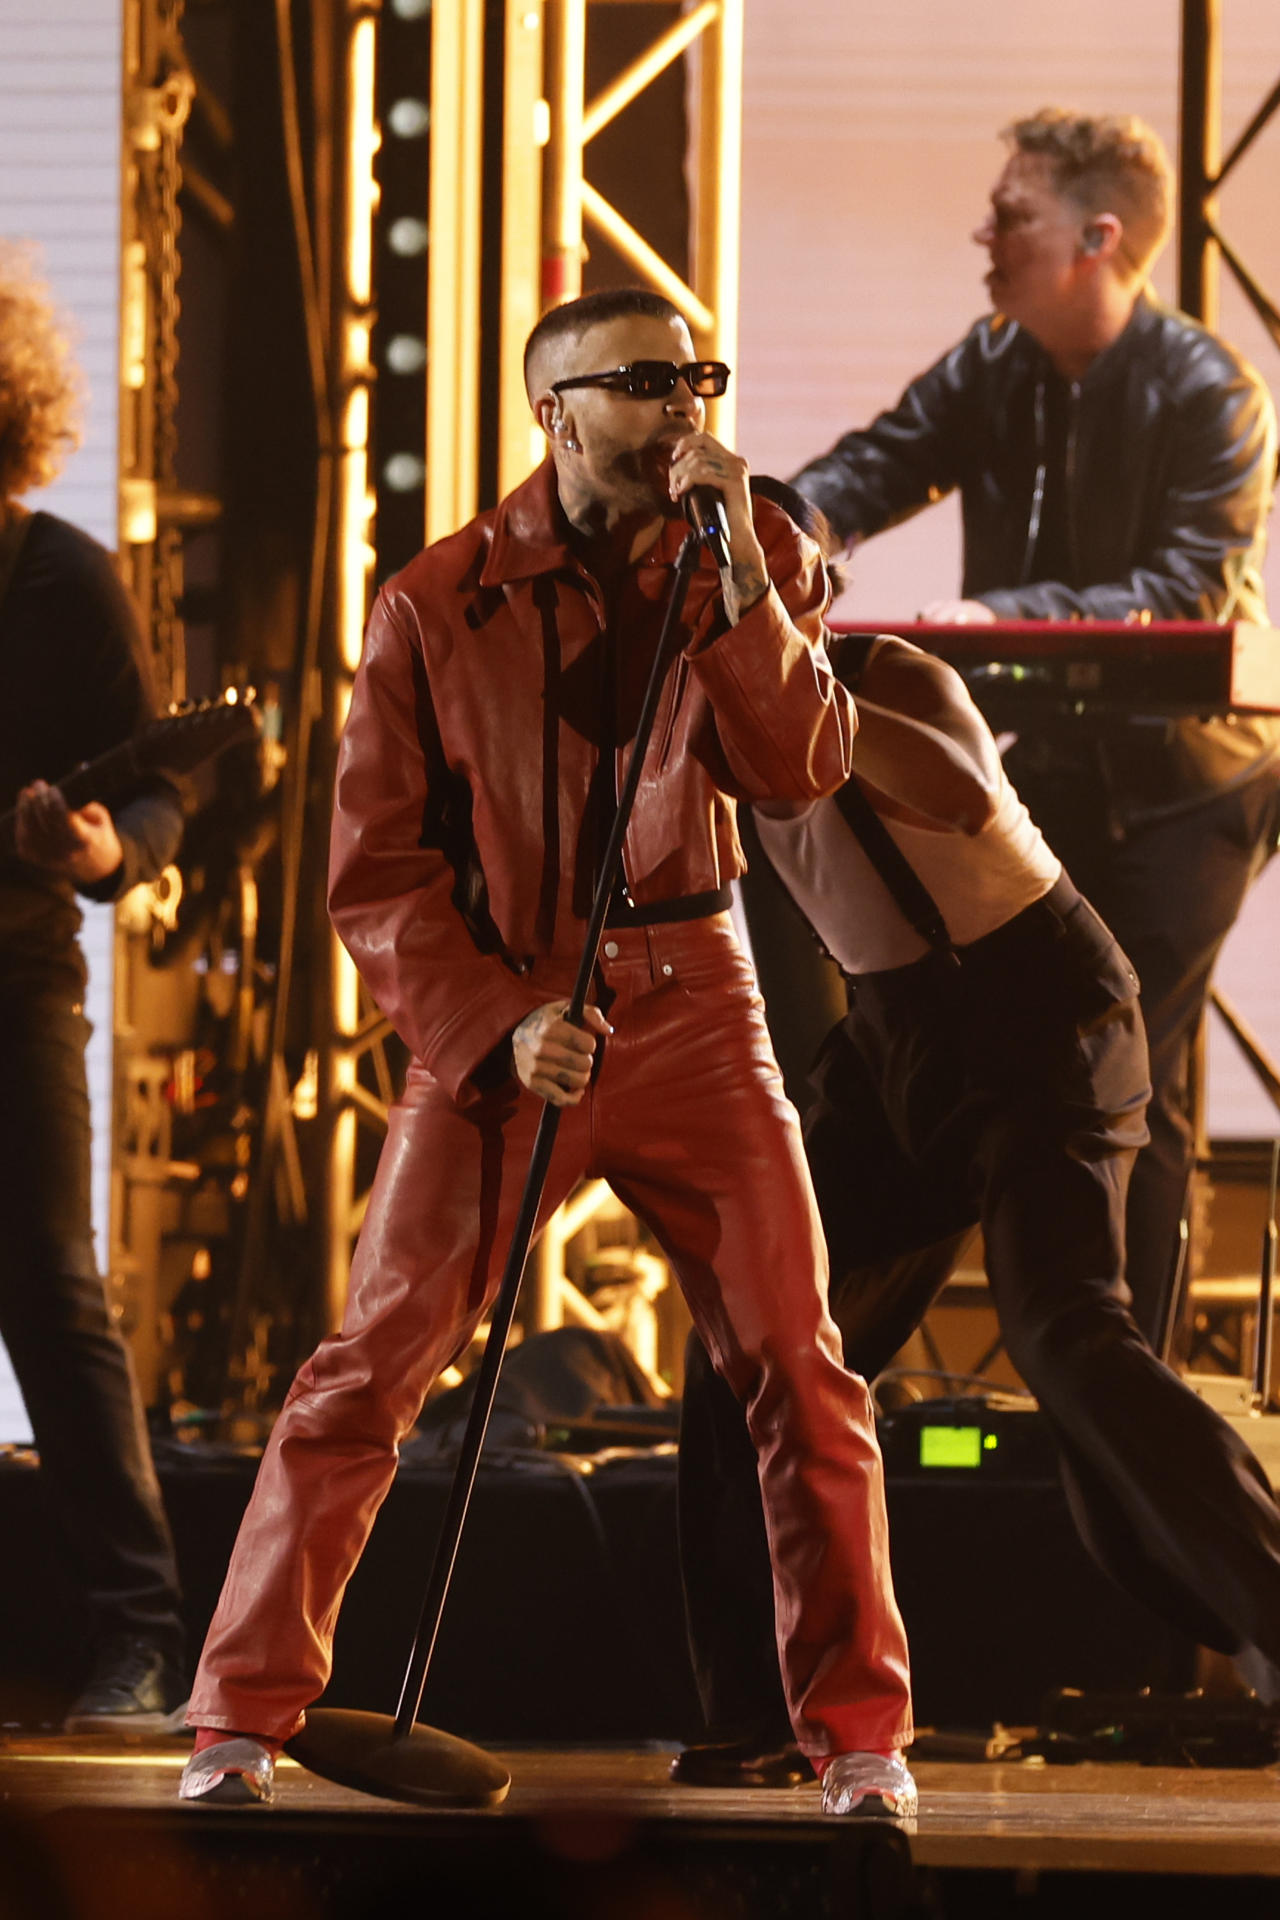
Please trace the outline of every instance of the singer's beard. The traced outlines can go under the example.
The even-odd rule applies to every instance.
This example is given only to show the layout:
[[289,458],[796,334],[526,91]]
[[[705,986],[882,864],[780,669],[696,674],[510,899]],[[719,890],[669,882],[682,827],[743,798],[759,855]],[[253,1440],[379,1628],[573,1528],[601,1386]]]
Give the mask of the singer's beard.
[[669,475],[672,445],[678,436],[671,435],[639,447],[619,450],[612,463],[612,476],[628,510],[646,512],[668,519],[679,518],[682,509],[679,502],[672,500],[669,489]]

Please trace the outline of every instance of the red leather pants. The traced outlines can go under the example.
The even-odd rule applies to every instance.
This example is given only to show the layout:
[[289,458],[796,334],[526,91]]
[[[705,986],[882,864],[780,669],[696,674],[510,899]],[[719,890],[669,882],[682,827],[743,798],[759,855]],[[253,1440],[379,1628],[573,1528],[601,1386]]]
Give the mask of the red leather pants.
[[[597,998],[615,1027],[583,1103],[563,1112],[542,1210],[545,1219],[582,1177],[606,1177],[621,1200],[652,1228],[674,1266],[704,1344],[744,1406],[758,1461],[774,1574],[778,1641],[788,1705],[800,1744],[810,1756],[903,1746],[911,1736],[907,1649],[891,1583],[882,1469],[865,1382],[845,1371],[824,1299],[825,1256],[795,1115],[784,1096],[750,969],[725,917],[606,933]],[[514,1086],[460,1106],[416,1067],[394,1112],[353,1266],[345,1323],[300,1370],[269,1441],[204,1650],[189,1710],[189,1723],[288,1738],[327,1682],[338,1607],[431,1380],[464,1347],[497,1287],[542,1102]],[[547,999],[566,991],[561,968],[546,968]]]

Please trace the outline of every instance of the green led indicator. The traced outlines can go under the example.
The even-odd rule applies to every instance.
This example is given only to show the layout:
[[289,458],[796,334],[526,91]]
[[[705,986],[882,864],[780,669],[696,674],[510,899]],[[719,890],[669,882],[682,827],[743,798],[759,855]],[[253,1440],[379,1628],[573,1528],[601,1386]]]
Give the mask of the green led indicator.
[[993,1451],[997,1449],[999,1443],[997,1434],[993,1433],[986,1433],[983,1438],[983,1449],[986,1451]]
[[920,1465],[926,1468],[957,1468],[972,1469],[980,1466],[983,1437],[981,1428],[931,1425],[920,1430]]

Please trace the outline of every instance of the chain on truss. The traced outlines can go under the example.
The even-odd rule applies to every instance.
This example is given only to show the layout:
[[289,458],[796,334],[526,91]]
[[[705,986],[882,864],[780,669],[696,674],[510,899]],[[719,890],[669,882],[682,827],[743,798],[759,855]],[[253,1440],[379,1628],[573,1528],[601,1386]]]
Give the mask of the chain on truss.
[[126,77],[126,122],[130,152],[124,220],[136,270],[127,277],[127,297],[144,309],[126,316],[126,330],[136,336],[141,350],[125,367],[126,386],[132,390],[132,430],[127,442],[124,531],[129,548],[131,583],[144,611],[158,685],[173,699],[184,696],[186,679],[182,616],[183,552],[181,529],[163,519],[162,503],[176,488],[179,317],[181,144],[195,89],[180,31],[184,0],[146,0],[134,10],[128,38],[137,61]]

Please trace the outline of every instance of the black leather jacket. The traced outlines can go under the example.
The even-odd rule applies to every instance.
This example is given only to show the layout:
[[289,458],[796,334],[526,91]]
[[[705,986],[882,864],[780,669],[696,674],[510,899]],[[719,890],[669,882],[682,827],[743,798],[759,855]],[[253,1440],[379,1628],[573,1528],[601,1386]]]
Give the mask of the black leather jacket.
[[[1260,568],[1278,458],[1275,409],[1264,382],[1242,358],[1198,323],[1143,294],[1124,332],[1074,385],[1063,380],[1036,339],[999,315],[985,317],[941,360],[909,385],[898,404],[797,473],[793,484],[823,510],[842,539],[855,543],[913,514],[958,486],[963,500],[965,596],[983,600],[1000,618],[1120,618],[1144,608],[1156,619],[1267,620]],[[1191,785],[1227,780],[1273,743],[1273,722],[1183,723],[1170,730],[1199,769]]]
[[[1259,569],[1276,468],[1276,413],[1263,381],[1235,352],[1195,322],[1143,295],[1125,331],[1076,384],[1067,385],[1030,334],[998,315],[981,319],[958,345],[909,386],[896,406],[801,470],[793,484],[824,511],[841,538],[857,540],[883,530],[959,486],[964,516],[964,593],[985,601],[1000,617],[1117,619],[1144,607],[1159,619],[1267,618]],[[1049,580],[1037,562],[1048,530],[1034,510],[1047,455],[1058,454],[1059,505],[1069,577]],[[1046,411],[1056,399],[1066,429],[1056,449],[1047,445]]]

